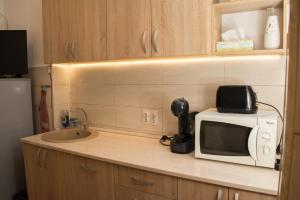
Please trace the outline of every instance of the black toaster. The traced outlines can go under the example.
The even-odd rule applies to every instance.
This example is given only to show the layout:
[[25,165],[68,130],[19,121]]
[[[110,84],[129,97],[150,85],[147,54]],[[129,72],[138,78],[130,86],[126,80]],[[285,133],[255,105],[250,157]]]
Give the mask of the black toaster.
[[256,106],[257,100],[256,95],[251,86],[243,85],[233,86],[235,85],[226,85],[224,86],[220,86],[217,91],[216,104],[216,105],[218,112],[223,113],[232,113],[249,114],[253,114],[257,113],[257,104]]

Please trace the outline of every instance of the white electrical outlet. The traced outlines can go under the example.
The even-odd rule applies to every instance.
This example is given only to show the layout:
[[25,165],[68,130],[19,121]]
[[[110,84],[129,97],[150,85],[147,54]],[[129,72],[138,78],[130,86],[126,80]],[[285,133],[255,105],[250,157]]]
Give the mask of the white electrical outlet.
[[155,110],[142,110],[142,120],[143,124],[152,125],[156,126],[157,124],[158,126],[159,118],[159,111]]

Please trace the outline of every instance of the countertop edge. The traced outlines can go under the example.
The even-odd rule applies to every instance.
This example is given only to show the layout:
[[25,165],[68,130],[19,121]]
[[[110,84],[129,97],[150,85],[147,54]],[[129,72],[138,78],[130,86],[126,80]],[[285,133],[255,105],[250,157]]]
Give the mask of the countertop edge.
[[259,193],[266,194],[266,195],[279,196],[278,191],[262,189],[261,188],[245,186],[223,181],[207,179],[205,178],[197,177],[180,173],[154,168],[133,164],[128,162],[124,162],[116,160],[109,159],[101,157],[94,156],[87,154],[82,153],[61,148],[35,142],[30,141],[25,138],[22,138],[21,141],[23,143],[32,145],[53,150],[71,154],[74,155],[88,158],[112,164],[124,166],[146,171],[160,174],[167,175],[184,179],[195,181],[197,181],[209,184],[232,188],[242,190]]

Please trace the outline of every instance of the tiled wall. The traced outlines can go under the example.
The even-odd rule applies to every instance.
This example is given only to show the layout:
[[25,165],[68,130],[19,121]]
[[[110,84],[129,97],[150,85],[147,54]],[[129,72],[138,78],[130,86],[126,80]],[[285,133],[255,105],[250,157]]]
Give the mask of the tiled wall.
[[[284,108],[286,61],[284,56],[260,56],[255,57],[211,58],[188,58],[168,59],[147,61],[143,60],[133,61],[108,62],[96,64],[85,64],[65,66],[58,65],[53,67],[54,111],[56,118],[55,126],[59,128],[59,113],[64,108],[69,108],[70,106],[83,107],[87,112],[91,126],[113,129],[146,133],[161,135],[162,133],[173,134],[177,132],[177,118],[173,116],[170,110],[170,104],[175,98],[183,97],[189,101],[191,110],[196,111],[200,111],[215,106],[215,99],[216,91],[219,85],[228,84],[247,84],[252,85],[257,93],[259,100],[275,105],[282,112]],[[142,122],[142,109],[149,109],[159,111],[159,122],[157,126],[145,125]]]
[[[29,75],[32,81],[32,89],[33,107],[34,125],[35,133],[40,133],[39,107],[41,94],[41,86],[44,85],[51,85],[51,82],[50,77],[48,73],[48,66],[43,66],[45,67],[39,67],[29,68]],[[46,98],[47,103],[48,113],[49,113],[50,127],[52,127],[52,119],[51,98],[51,88],[47,88],[49,89],[46,89],[47,93],[47,100]]]

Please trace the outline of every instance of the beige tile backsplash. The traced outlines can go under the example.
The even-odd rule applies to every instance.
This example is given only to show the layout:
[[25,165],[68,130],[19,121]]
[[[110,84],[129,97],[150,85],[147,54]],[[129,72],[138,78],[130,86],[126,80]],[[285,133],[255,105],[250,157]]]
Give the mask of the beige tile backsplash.
[[269,58],[265,60],[248,59],[245,63],[237,58],[229,61],[225,61],[225,84],[242,84],[266,86],[285,86],[286,70],[286,59],[283,55],[282,57],[277,56],[276,58],[272,59]]
[[199,85],[203,84],[207,85],[208,84],[222,84],[224,81],[224,61],[220,60],[211,60],[213,61],[189,62],[184,62],[173,64],[169,64],[162,67],[163,73],[163,84],[168,84],[175,85],[180,84],[184,85],[195,84]]
[[116,93],[116,98],[115,105],[124,107],[127,106],[145,108],[155,108],[157,109],[162,108],[162,86],[160,85],[117,85],[116,88],[115,95]]
[[123,64],[122,66],[114,68],[115,72],[115,83],[119,85],[129,85],[133,84],[138,85],[155,84],[159,85],[162,84],[163,80],[163,70],[164,68],[162,64],[152,64],[152,65],[148,63],[144,64],[133,64],[129,63],[127,64]]
[[[134,61],[107,62],[96,64],[72,65],[63,67],[59,65],[53,67],[54,111],[55,125],[59,128],[59,119],[61,110],[71,107],[83,107],[87,112],[89,119],[90,125],[97,127],[154,134],[174,134],[177,130],[177,118],[173,116],[170,110],[170,104],[175,98],[182,97],[186,98],[190,102],[190,111],[201,111],[215,106],[216,91],[219,85],[230,84],[247,84],[252,85],[258,96],[258,99],[274,105],[282,112],[284,108],[285,80],[286,68],[285,56],[259,56],[257,57],[244,57],[201,59],[185,58],[165,60],[160,61],[156,60],[152,62]],[[159,113],[159,122],[157,126],[148,125],[142,124],[142,109],[155,110]]]

